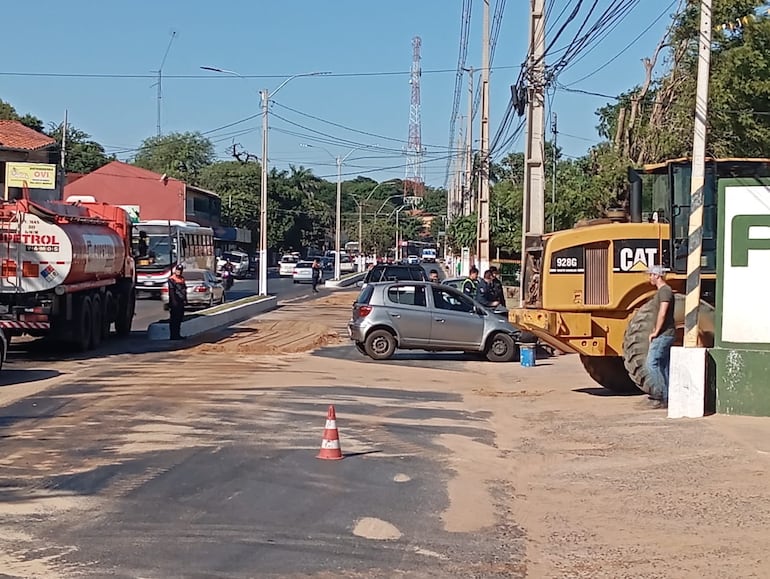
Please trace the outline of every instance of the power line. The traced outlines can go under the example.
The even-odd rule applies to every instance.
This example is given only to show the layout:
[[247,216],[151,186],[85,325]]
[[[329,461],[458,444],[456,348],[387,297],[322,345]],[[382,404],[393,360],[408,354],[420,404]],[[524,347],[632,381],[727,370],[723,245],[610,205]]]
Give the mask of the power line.
[[[157,79],[157,74],[105,73],[68,73],[46,72],[0,71],[0,76],[15,77],[60,78],[112,79]],[[408,76],[412,71],[384,71],[337,73],[324,74],[324,78],[334,77],[339,78],[389,76]],[[232,80],[230,76],[213,74],[191,74],[189,75],[164,75],[164,79],[189,80]],[[261,75],[241,75],[236,78],[255,79],[285,79],[293,75],[293,72],[283,74]],[[453,73],[456,69],[434,69],[430,70],[423,70],[421,74],[440,74]],[[518,68],[518,64],[494,67],[495,70],[501,70]]]

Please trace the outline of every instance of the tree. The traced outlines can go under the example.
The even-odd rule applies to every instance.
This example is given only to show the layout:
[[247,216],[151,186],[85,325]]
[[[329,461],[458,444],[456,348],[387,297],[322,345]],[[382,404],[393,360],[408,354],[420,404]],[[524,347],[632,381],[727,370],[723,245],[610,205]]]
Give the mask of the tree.
[[226,226],[244,228],[258,234],[261,172],[261,166],[256,162],[243,163],[236,161],[224,161],[207,165],[201,169],[199,185],[220,195],[222,208],[222,221]]
[[[115,157],[107,155],[102,145],[91,139],[91,135],[68,124],[66,138],[65,171],[85,174],[93,171],[115,159]],[[48,135],[57,141],[58,146],[62,147],[63,125],[50,124]]]
[[15,120],[34,130],[42,133],[44,128],[43,121],[36,117],[30,114],[19,115],[14,107],[10,103],[0,100],[0,120]]
[[151,137],[143,141],[134,159],[136,165],[158,173],[181,179],[198,186],[203,168],[212,163],[215,157],[213,145],[210,140],[197,132],[185,132]]

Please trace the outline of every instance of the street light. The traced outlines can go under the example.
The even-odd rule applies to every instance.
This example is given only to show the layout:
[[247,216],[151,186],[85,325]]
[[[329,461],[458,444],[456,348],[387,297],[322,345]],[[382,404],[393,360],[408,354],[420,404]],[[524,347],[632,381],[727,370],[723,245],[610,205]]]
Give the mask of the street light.
[[409,207],[408,205],[402,205],[395,210],[395,214],[396,218],[395,222],[396,224],[396,248],[395,257],[397,263],[401,260],[401,252],[399,222],[399,215],[401,211]]
[[317,145],[302,143],[301,146],[311,148],[319,148],[334,158],[337,166],[337,182],[336,205],[336,225],[335,246],[336,252],[334,274],[334,279],[339,280],[341,276],[341,216],[341,168],[343,163],[355,152],[359,150],[375,147],[377,145],[365,145],[353,148],[343,157],[333,155],[332,153],[325,148]]
[[362,208],[364,203],[369,200],[380,186],[398,181],[398,179],[391,179],[379,183],[374,187],[366,198],[366,199],[360,201],[353,196],[358,208],[358,235],[359,257],[359,271],[363,271],[365,264],[365,256],[363,255],[362,232]]
[[[267,182],[268,150],[268,127],[269,101],[277,92],[293,79],[302,77],[327,75],[331,72],[311,72],[292,75],[285,79],[276,89],[271,92],[267,89],[259,91],[261,101],[262,119],[262,143],[261,176],[260,217],[259,271],[258,294],[267,296],[267,216],[268,194]],[[243,78],[239,73],[221,68],[201,66],[201,69],[214,72],[233,75]]]

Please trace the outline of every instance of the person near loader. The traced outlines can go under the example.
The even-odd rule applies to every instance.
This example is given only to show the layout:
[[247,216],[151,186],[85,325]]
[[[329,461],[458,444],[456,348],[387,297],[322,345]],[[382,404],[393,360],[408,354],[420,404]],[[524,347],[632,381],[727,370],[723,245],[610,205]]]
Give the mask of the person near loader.
[[670,353],[675,337],[674,304],[674,297],[672,289],[665,281],[665,271],[663,267],[658,265],[648,268],[649,283],[657,288],[657,292],[654,298],[658,304],[657,314],[654,327],[649,337],[650,344],[647,359],[647,366],[650,374],[652,385],[650,396],[653,400],[651,404],[653,408],[667,407],[668,400]]
[[491,287],[492,285],[491,294],[492,301],[497,301],[501,307],[505,307],[506,305],[504,288],[500,277],[498,268],[493,265],[490,269],[492,276]]
[[478,278],[479,271],[477,267],[471,266],[469,272],[469,276],[463,282],[461,288],[462,292],[467,296],[473,299],[476,299],[478,288],[479,283]]

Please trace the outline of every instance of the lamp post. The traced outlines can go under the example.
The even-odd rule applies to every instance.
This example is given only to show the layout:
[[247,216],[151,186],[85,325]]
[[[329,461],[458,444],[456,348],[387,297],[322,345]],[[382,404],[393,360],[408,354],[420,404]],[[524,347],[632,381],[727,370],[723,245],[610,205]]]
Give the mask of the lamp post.
[[366,199],[360,201],[354,198],[358,208],[358,233],[359,255],[359,271],[363,271],[365,264],[365,257],[363,257],[362,230],[362,208],[363,204],[370,199],[379,187],[387,183],[392,183],[398,180],[396,179],[392,179],[378,183],[373,189],[372,189]]
[[395,256],[396,262],[400,262],[401,258],[400,232],[399,225],[399,216],[400,212],[408,207],[407,205],[403,205],[396,209],[395,212],[396,220],[395,218],[396,230],[396,249]]
[[321,146],[302,143],[301,146],[312,148],[318,148],[323,150],[335,160],[337,168],[336,214],[335,254],[334,280],[339,280],[341,276],[341,216],[341,168],[344,162],[356,151],[373,147],[377,145],[365,145],[353,148],[343,157],[333,155],[330,151]]
[[[267,89],[259,91],[261,103],[262,121],[262,141],[261,174],[260,217],[259,270],[258,295],[267,296],[267,214],[268,198],[267,177],[268,153],[269,105],[270,99],[288,83],[295,78],[313,76],[318,76],[330,74],[330,72],[311,72],[309,73],[301,73],[290,76],[280,83],[276,89],[271,92]],[[224,74],[228,74],[244,78],[243,76],[236,72],[215,67],[201,66],[201,69]]]

